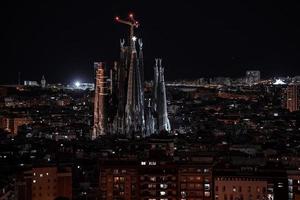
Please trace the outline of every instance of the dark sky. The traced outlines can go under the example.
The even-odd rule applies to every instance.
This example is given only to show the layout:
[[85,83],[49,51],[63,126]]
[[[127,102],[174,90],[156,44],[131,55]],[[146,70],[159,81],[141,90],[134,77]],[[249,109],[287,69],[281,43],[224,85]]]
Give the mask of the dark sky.
[[76,79],[84,81],[93,81],[93,61],[110,61],[118,59],[119,51],[119,38],[126,37],[126,27],[113,21],[115,15],[126,16],[130,10],[135,14],[141,25],[136,34],[144,39],[144,54],[146,62],[146,79],[152,78],[152,68],[155,57],[162,57],[166,71],[166,80],[215,76],[243,76],[247,69],[260,69],[263,77],[290,75],[300,75],[300,6],[286,1],[279,3],[272,1],[231,1],[227,0],[213,1],[208,1],[128,0],[113,1],[109,0],[85,1],[14,1],[1,2],[1,62],[0,83],[16,83],[19,70],[22,74],[22,79],[39,80],[43,74],[49,82],[62,82],[67,83]]

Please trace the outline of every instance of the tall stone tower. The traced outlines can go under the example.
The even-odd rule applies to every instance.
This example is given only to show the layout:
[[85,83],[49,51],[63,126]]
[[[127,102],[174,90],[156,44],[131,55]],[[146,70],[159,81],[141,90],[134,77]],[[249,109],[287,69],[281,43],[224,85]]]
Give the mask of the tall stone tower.
[[41,87],[44,88],[46,87],[46,80],[43,74],[41,81]]
[[158,100],[157,108],[158,112],[158,128],[161,133],[161,131],[165,131],[169,132],[171,130],[170,123],[168,118],[167,107],[166,90],[164,76],[164,68],[162,65],[162,59],[158,59],[159,69],[158,87],[157,92],[158,92],[157,96]]
[[106,81],[107,77],[105,75],[105,71],[104,64],[101,62],[96,62],[94,63],[95,71],[95,88],[94,109],[94,122],[92,135],[92,139],[95,139],[99,136],[107,134],[106,133],[105,112],[105,96],[107,95],[106,86]]
[[[121,62],[126,66],[122,66],[127,72],[127,82],[125,106],[125,118],[124,122],[125,134],[130,137],[131,137],[137,134],[140,135],[144,135],[145,131],[144,100],[144,89],[143,80],[144,82],[143,73],[143,55],[142,50],[143,44],[141,40],[138,41],[139,45],[139,55],[136,48],[137,37],[134,34],[134,28],[138,28],[139,24],[134,18],[132,14],[130,14],[128,20],[123,20],[118,17],[116,17],[117,22],[124,24],[129,26],[129,46],[124,47],[124,42],[121,42]],[[122,54],[122,47],[123,51],[126,54]]]

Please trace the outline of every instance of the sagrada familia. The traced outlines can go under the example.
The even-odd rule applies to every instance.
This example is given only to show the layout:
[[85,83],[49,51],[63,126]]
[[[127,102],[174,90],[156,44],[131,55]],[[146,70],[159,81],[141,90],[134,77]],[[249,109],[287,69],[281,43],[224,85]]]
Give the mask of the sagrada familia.
[[162,59],[155,59],[154,72],[154,78],[152,86],[152,94],[150,98],[145,98],[144,91],[144,73],[143,50],[143,41],[134,36],[134,29],[140,25],[134,18],[130,13],[128,20],[121,20],[118,16],[115,21],[130,26],[128,46],[123,38],[120,41],[120,59],[114,63],[111,68],[102,62],[98,62],[94,63],[95,73],[95,87],[94,110],[94,122],[92,135],[92,139],[105,135],[118,134],[124,135],[130,138],[137,137],[144,137],[155,133],[168,132],[171,130],[167,110],[166,91],[164,77],[164,68],[162,65]]

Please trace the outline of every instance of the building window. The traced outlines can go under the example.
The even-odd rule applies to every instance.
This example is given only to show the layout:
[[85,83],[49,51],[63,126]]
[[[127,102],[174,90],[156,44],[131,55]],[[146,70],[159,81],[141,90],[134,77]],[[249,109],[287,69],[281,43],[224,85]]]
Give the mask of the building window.
[[119,181],[119,177],[114,177],[114,181],[115,183]]
[[166,192],[164,191],[160,191],[160,195],[162,196],[166,195]]
[[236,192],[237,191],[235,186],[233,186],[233,192]]
[[148,184],[148,188],[156,188],[156,184]]
[[204,184],[204,187],[206,191],[209,190],[210,190],[210,184],[206,184],[208,183]]
[[187,196],[186,192],[184,191],[181,192],[181,197],[184,198]]
[[208,173],[209,171],[209,169],[205,168],[204,171],[204,173]]
[[206,191],[204,193],[205,198],[206,197],[210,197],[210,192]]

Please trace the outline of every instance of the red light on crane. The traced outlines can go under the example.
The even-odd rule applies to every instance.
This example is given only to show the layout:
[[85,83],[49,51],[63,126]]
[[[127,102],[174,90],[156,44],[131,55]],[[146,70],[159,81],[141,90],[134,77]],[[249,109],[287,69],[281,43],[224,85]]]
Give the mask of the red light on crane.
[[117,17],[116,15],[115,20],[117,20],[118,22],[119,18],[118,15]]
[[130,13],[129,16],[131,18],[133,18],[133,13]]

